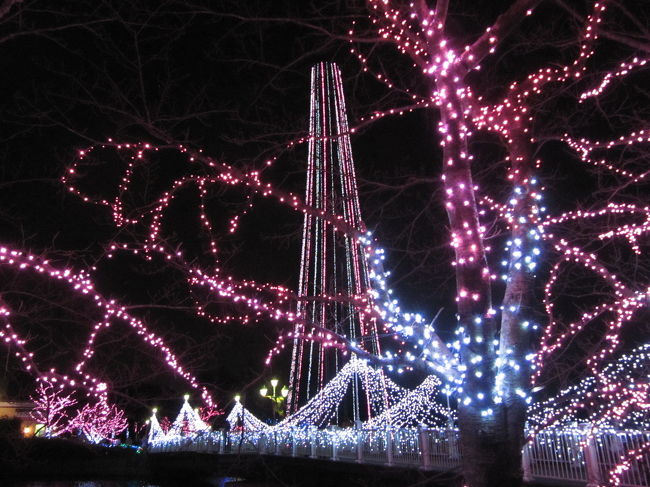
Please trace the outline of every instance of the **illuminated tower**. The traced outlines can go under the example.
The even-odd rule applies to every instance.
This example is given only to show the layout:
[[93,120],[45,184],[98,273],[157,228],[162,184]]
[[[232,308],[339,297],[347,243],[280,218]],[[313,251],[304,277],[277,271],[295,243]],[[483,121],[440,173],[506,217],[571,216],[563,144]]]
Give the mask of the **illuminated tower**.
[[[315,330],[310,325],[334,331],[349,338],[368,351],[378,353],[376,322],[365,317],[345,298],[364,297],[370,286],[367,267],[362,248],[354,237],[345,235],[330,223],[314,215],[306,214],[304,218],[300,273],[298,314],[308,325],[296,325],[295,336],[307,334]],[[361,232],[366,231],[361,216],[356,178],[351,148],[341,76],[337,65],[333,63],[320,63],[312,67],[306,203],[326,215],[342,217],[347,225]],[[319,343],[295,339],[293,345],[290,379],[291,390],[288,399],[288,409],[292,413],[313,396],[336,374],[349,358],[340,351],[326,348]],[[352,388],[353,404],[353,419],[359,419],[360,409],[370,409],[370,398],[360,396],[359,381],[355,381]]]

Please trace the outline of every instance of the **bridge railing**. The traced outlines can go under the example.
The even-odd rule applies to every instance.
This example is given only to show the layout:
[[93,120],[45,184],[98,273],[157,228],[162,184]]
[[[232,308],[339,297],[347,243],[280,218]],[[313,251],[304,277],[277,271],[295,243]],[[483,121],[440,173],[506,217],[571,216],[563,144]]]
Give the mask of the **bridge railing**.
[[[457,429],[431,428],[377,429],[373,430],[332,428],[321,430],[314,428],[287,428],[262,432],[220,432],[204,433],[191,437],[168,438],[147,446],[150,452],[193,452],[227,454],[252,453],[281,456],[324,459],[324,460],[416,468],[441,471],[451,471],[460,468],[461,452]],[[587,428],[547,429],[537,434],[532,442],[525,447],[523,453],[523,467],[527,480],[550,480],[580,483],[592,486],[607,484],[610,472],[629,450],[638,450],[650,441],[650,432],[605,430],[592,432]],[[647,454],[636,461],[620,477],[620,487],[650,487],[650,459]]]
[[[622,430],[591,431],[587,428],[578,428],[574,429],[547,429],[536,435],[535,439],[524,448],[524,471],[529,480],[537,479],[562,480],[584,483],[589,486],[605,485],[609,483],[610,471],[619,464],[628,451],[637,450],[650,441],[650,432]],[[630,464],[630,468],[621,475],[619,485],[623,487],[650,487],[650,458],[646,455]]]
[[[606,472],[619,462],[622,455],[629,451],[633,450],[637,451],[650,442],[650,432],[619,431],[621,432],[611,432],[600,437],[596,443],[596,459],[600,469]],[[646,453],[645,462],[634,462],[629,470],[622,475],[622,484],[629,486],[646,486],[650,485],[650,462]]]

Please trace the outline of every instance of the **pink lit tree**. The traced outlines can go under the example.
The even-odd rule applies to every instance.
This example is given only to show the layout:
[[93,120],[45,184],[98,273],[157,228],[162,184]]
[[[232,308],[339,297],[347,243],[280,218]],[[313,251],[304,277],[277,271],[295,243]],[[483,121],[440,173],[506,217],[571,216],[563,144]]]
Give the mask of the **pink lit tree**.
[[30,413],[31,418],[42,427],[41,431],[36,431],[37,434],[41,434],[46,437],[55,437],[70,431],[70,423],[74,412],[73,409],[77,402],[74,396],[74,392],[65,394],[62,388],[46,380],[40,380],[34,394],[30,398],[34,405]]
[[164,433],[166,434],[170,430],[172,425],[172,421],[166,416],[165,416],[161,418],[160,422],[160,426]]
[[205,406],[199,408],[199,415],[201,420],[205,423],[209,425],[213,417],[217,417],[223,414],[223,411],[214,406]]
[[[470,486],[519,485],[526,413],[535,381],[545,373],[548,364],[582,332],[605,328],[597,350],[583,358],[586,369],[597,378],[603,390],[615,387],[601,371],[620,343],[621,327],[647,305],[648,287],[624,280],[609,264],[605,256],[588,248],[566,223],[590,224],[600,242],[627,241],[635,254],[643,254],[637,240],[644,237],[650,212],[644,204],[611,201],[590,211],[574,210],[555,216],[545,216],[544,189],[540,179],[544,162],[537,154],[539,138],[535,131],[544,103],[567,91],[576,94],[581,103],[600,96],[610,83],[646,65],[646,58],[632,57],[605,73],[601,71],[582,83],[595,52],[608,1],[594,1],[577,34],[572,59],[534,67],[529,73],[518,73],[504,84],[496,97],[477,73],[503,47],[510,33],[532,15],[540,0],[517,0],[469,42],[450,27],[450,2],[441,0],[430,6],[425,0],[406,3],[388,0],[368,0],[373,30],[412,62],[414,72],[426,81],[427,95],[411,94],[415,105],[434,108],[439,114],[437,139],[442,151],[442,179],[454,258],[456,289],[457,339],[451,347],[456,349],[457,365],[446,373],[448,379],[457,384],[460,432],[464,459],[463,473]],[[642,182],[647,173],[643,170],[627,170],[623,158],[615,163],[606,150],[624,146],[642,145],[650,141],[642,129],[606,140],[578,139],[556,132],[556,138],[565,141],[585,163],[610,172],[624,181],[612,184],[618,188]],[[555,310],[558,280],[570,277],[577,267],[610,286],[609,296],[586,309],[575,321],[564,321]],[[496,135],[505,152],[506,195],[504,203],[489,195],[475,181],[482,157],[473,153],[471,142],[482,131]],[[551,267],[543,298],[548,320],[538,345],[534,311],[541,253]],[[505,244],[500,273],[495,268],[487,225],[495,214]],[[359,49],[353,49],[366,70],[372,71],[370,62]],[[624,402],[633,407],[619,390],[609,398],[615,403]],[[385,73],[377,72],[377,79],[391,87],[395,85]],[[454,361],[440,354],[442,370]],[[400,111],[392,110],[373,115],[375,119]]]
[[121,433],[127,428],[128,424],[123,411],[114,405],[110,405],[102,401],[98,401],[93,404],[85,404],[77,413],[70,423],[71,428],[78,430],[87,440],[93,443],[98,443],[105,439],[110,439]]

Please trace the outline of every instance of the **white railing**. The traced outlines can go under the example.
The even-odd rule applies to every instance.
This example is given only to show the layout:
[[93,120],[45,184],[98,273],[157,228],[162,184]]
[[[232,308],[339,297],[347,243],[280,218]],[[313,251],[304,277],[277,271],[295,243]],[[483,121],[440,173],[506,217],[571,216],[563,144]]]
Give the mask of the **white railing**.
[[[263,432],[223,432],[201,433],[192,437],[177,437],[148,445],[149,452],[194,452],[224,454],[242,454],[249,453],[304,458],[314,458],[334,461],[418,468],[426,470],[449,471],[460,468],[461,457],[460,445],[457,429],[389,429],[375,430],[331,428],[324,430],[313,428],[287,428]],[[523,449],[523,467],[526,480],[550,480],[582,483],[591,487],[607,484],[610,472],[628,451],[637,449],[650,441],[650,432],[612,430],[591,432],[587,429],[550,429],[542,431]],[[620,487],[650,487],[650,458],[645,456],[635,462],[620,478]]]
[[[610,471],[618,464],[628,451],[638,449],[650,441],[650,432],[636,431],[622,431],[610,430],[591,432],[587,429],[576,429],[572,430],[545,430],[538,434],[533,442],[524,448],[524,470],[529,479],[565,480],[583,482],[589,486],[607,485],[609,483]],[[650,458],[646,455],[631,464],[631,468],[621,475],[619,485],[627,487],[650,487]]]

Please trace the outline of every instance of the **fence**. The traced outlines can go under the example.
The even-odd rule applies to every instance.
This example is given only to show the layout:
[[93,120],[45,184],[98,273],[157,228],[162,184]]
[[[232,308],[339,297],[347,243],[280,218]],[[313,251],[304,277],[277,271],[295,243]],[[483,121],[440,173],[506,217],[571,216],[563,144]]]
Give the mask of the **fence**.
[[[535,440],[524,448],[524,471],[529,480],[536,479],[561,480],[580,482],[592,487],[608,484],[611,470],[618,464],[628,451],[637,450],[650,441],[650,432],[634,431],[618,431],[612,430],[598,431],[591,434],[585,429],[575,429],[571,430],[545,430],[536,436]],[[650,487],[650,457],[645,454],[642,458],[632,463],[630,468],[620,476],[620,485],[627,487]]]
[[[460,468],[461,454],[457,429],[384,429],[380,430],[346,429],[288,428],[263,432],[219,432],[205,433],[190,437],[178,437],[151,444],[147,448],[152,452],[175,452],[180,451],[225,454],[239,454],[250,453],[402,467],[441,471],[451,471]],[[650,432],[609,430],[590,433],[588,429],[550,429],[542,431],[523,449],[523,467],[526,480],[547,480],[581,483],[591,487],[607,484],[610,470],[619,464],[626,452],[637,449],[650,442]],[[645,455],[620,476],[620,487],[650,487],[650,458]]]

